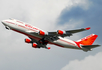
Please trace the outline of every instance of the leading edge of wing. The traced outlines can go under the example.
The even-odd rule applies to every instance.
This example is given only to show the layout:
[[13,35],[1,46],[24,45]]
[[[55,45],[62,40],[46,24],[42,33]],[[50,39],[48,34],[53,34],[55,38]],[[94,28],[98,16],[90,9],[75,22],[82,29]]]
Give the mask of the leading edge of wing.
[[[54,32],[48,32],[49,35],[55,35],[64,37],[69,36],[73,35],[72,34],[84,31],[91,29],[90,28],[89,26],[88,28],[84,28],[72,30],[66,30],[62,33],[65,33],[61,35],[58,34],[58,31]],[[63,31],[63,30],[62,29],[62,31]]]
[[75,33],[85,31],[91,29],[90,27],[86,28],[84,28],[73,30],[69,30],[65,32]]

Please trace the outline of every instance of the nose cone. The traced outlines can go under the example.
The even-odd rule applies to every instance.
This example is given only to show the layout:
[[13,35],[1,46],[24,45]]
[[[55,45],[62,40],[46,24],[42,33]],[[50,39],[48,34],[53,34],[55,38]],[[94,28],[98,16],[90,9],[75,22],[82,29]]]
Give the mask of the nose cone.
[[4,20],[3,20],[0,22],[4,23]]
[[2,20],[1,23],[5,25],[6,24],[5,20]]

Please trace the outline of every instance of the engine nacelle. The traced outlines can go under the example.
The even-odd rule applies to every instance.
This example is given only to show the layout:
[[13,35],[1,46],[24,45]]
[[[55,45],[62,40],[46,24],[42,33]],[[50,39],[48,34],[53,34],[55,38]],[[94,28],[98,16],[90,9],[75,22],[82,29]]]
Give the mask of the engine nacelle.
[[31,40],[26,38],[25,41],[27,43],[31,43]]
[[33,43],[32,46],[33,48],[37,48],[37,44],[35,43]]
[[58,29],[57,34],[62,35],[66,33],[65,31],[59,30]]
[[43,36],[49,34],[45,32],[40,30],[38,34]]

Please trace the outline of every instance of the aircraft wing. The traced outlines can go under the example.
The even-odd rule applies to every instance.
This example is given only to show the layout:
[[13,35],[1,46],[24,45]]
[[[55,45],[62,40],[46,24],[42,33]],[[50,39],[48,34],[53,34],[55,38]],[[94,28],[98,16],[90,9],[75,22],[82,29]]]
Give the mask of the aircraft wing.
[[88,28],[84,28],[73,30],[67,30],[62,33],[64,34],[58,34],[58,30],[57,32],[48,32],[49,35],[55,35],[63,37],[70,36],[75,33],[76,33],[88,30],[91,28],[89,26]]
[[[54,41],[59,39],[59,36],[63,37],[70,36],[75,33],[81,32],[87,30],[91,29],[90,28],[91,27],[85,28],[84,28],[73,30],[69,30],[63,31],[59,30],[59,34],[58,31],[54,32],[48,32],[48,34],[44,35],[43,35],[45,40]],[[40,33],[39,32],[27,31],[28,33],[36,35]],[[62,34],[61,35],[61,33],[62,33]]]
[[73,30],[65,31],[68,32],[69,32],[73,34],[74,33],[81,32],[87,30],[91,29],[90,28],[89,26],[88,28],[84,28]]

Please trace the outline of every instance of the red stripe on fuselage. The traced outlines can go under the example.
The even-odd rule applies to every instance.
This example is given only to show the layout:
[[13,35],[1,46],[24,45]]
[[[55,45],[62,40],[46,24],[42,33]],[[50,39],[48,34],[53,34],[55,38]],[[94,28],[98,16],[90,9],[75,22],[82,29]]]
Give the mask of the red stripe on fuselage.
[[31,38],[38,40],[40,40],[40,38],[33,36],[23,32],[13,29],[12,30],[23,34]]
[[59,40],[64,42],[70,45],[76,46],[76,45],[67,41],[60,39]]
[[[35,32],[39,32],[36,30],[40,30],[39,29],[32,27],[28,27],[26,23],[24,26],[22,25],[17,24],[12,22],[6,21],[8,23],[16,25],[20,27],[25,28],[29,30],[31,30]],[[29,24],[29,26],[30,26],[30,25]]]
[[51,44],[61,47],[65,48],[64,47],[64,46],[54,43],[50,42],[48,43]]

